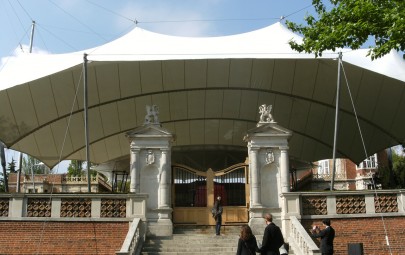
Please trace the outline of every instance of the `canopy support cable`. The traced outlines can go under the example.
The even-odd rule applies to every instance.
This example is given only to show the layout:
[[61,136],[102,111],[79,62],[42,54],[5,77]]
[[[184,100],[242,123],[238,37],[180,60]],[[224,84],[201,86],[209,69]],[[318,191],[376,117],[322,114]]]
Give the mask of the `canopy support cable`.
[[[66,142],[69,132],[71,122],[74,110],[75,105],[77,101],[78,93],[83,75],[83,69],[82,71],[77,84],[76,89],[75,95],[73,100],[70,112],[70,114],[67,119],[67,125],[65,131],[65,132],[61,146],[60,152],[59,154],[59,158],[58,162],[60,163],[62,160],[62,158]],[[39,252],[40,250],[44,235],[42,234],[44,233],[46,224],[48,221],[44,220],[46,221],[43,221],[41,232],[40,239],[37,246],[37,252],[34,254],[40,254]],[[51,204],[55,185],[55,182],[52,182],[52,185],[50,190],[49,199],[48,203]],[[60,164],[59,163],[55,173],[52,170],[51,174],[53,175],[59,172],[59,170]]]
[[[340,63],[345,80],[348,92],[350,98],[358,128],[360,136],[364,151],[366,159],[368,159],[368,155],[365,144],[364,139],[356,110],[351,92],[347,77],[344,68],[343,63]],[[381,219],[383,224],[385,236],[386,244],[388,247],[390,255],[392,255],[392,252],[389,240],[387,229],[383,215],[381,215]],[[378,196],[378,192],[377,194],[376,187],[374,177],[375,176],[371,175],[372,185],[374,192],[375,198],[379,201]],[[377,205],[381,212],[381,210],[380,203],[378,202]]]

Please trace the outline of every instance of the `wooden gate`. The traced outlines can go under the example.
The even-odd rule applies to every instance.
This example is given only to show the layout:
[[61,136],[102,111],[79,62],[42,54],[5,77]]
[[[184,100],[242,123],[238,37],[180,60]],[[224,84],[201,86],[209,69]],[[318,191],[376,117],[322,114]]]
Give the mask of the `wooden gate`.
[[174,224],[214,225],[216,225],[211,213],[211,209],[214,203],[215,197],[221,196],[222,205],[224,209],[223,216],[223,225],[239,224],[248,222],[249,193],[248,164],[244,163],[240,163],[219,171],[214,172],[211,168],[205,172],[196,170],[183,165],[172,165],[172,178],[173,220]]

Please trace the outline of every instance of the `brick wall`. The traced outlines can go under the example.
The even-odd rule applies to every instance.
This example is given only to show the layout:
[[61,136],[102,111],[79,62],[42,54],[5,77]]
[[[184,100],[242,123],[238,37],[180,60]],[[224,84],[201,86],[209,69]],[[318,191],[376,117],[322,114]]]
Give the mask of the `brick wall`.
[[84,254],[88,255],[93,254],[115,254],[115,251],[120,250],[129,228],[129,222],[40,222],[18,221],[0,221],[0,235],[1,239],[0,254]]
[[[405,246],[403,245],[405,242],[405,217],[384,217],[384,220],[387,231],[392,254],[386,244],[383,220],[379,217],[374,218],[363,218],[341,219],[331,219],[331,224],[337,233],[334,241],[335,255],[347,255],[348,243],[363,243],[364,254],[369,255],[401,255],[405,254]],[[314,225],[320,225],[322,230],[322,220],[302,220],[302,224],[307,231]],[[319,247],[319,240],[315,240],[315,241]]]

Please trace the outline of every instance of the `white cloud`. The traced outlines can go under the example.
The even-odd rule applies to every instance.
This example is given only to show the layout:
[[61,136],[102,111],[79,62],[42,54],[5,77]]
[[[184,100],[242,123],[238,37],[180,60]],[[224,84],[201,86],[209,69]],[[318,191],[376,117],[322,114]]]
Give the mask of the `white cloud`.
[[32,53],[29,53],[29,45],[22,44],[20,47],[15,48],[13,51],[11,56],[2,57],[0,63],[0,72],[3,67],[3,66],[7,64],[7,62],[14,58],[16,58],[23,55],[32,54],[49,54],[51,53],[47,51],[37,47],[33,47],[32,49]]

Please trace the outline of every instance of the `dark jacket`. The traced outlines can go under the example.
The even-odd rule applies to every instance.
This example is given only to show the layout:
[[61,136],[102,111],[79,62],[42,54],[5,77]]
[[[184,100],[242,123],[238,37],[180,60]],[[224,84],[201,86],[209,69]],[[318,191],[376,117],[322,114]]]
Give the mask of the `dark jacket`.
[[237,251],[236,255],[253,255],[257,253],[255,252],[259,252],[259,248],[258,248],[256,239],[254,235],[251,238],[245,241],[240,238],[239,238]]
[[214,205],[213,212],[213,217],[214,217],[216,222],[218,223],[222,223],[222,215],[223,209],[221,205]]
[[333,246],[333,242],[335,235],[335,230],[331,227],[329,226],[322,230],[318,233],[312,233],[312,237],[318,238],[320,237],[321,238],[321,242],[320,249],[322,254],[333,254],[333,250],[334,250]]
[[273,223],[271,223],[266,226],[263,237],[262,246],[260,250],[262,255],[263,254],[269,254],[270,251],[271,253],[272,254],[279,254],[279,249],[284,243],[284,239],[281,231],[279,227]]

